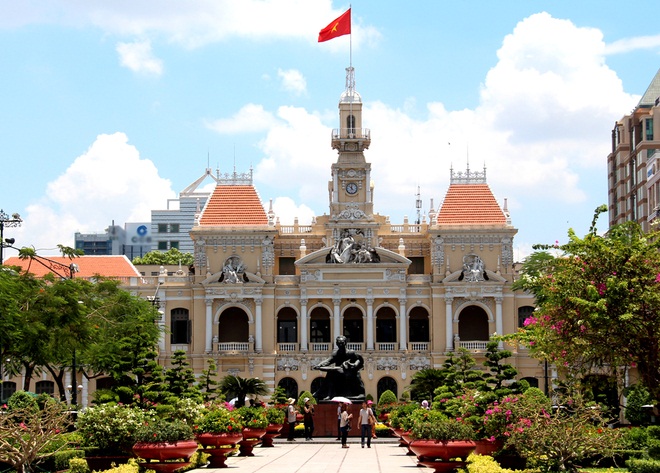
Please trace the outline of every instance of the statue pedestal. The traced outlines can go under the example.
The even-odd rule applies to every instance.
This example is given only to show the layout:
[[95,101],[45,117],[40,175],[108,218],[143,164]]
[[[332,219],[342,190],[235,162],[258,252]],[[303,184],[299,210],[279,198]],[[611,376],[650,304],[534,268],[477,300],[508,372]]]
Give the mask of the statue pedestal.
[[[338,403],[334,402],[323,401],[315,407],[314,423],[315,427],[313,437],[330,437],[335,438],[338,436],[337,423],[337,413]],[[358,424],[358,418],[361,407],[361,403],[356,403],[347,406],[347,411],[353,414],[353,418],[351,421],[352,428],[349,432],[348,437],[360,437],[360,427]]]

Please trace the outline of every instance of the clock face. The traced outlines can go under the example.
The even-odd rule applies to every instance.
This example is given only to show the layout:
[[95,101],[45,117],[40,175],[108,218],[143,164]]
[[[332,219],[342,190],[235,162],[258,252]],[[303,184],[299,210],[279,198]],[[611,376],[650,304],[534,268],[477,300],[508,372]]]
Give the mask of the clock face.
[[346,192],[351,195],[352,195],[358,192],[358,187],[356,183],[351,183],[353,182],[346,184]]

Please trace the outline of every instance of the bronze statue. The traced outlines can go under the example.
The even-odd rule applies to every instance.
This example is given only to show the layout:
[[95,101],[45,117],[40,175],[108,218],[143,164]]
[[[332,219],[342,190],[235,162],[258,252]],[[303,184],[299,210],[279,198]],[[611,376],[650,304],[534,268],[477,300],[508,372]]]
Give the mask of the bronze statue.
[[330,357],[311,368],[313,369],[327,372],[320,389],[312,395],[319,400],[330,400],[336,396],[342,396],[352,400],[359,401],[365,399],[365,389],[359,371],[364,367],[364,361],[361,355],[352,350],[347,350],[346,345],[347,341],[345,336],[337,336],[336,341],[337,349],[333,351]]

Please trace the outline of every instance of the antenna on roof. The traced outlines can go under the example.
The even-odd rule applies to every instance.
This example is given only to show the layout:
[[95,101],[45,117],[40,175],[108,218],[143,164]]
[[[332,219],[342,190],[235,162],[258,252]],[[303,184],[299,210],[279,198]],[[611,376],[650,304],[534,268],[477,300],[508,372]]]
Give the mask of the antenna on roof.
[[418,184],[417,188],[416,201],[417,219],[416,224],[420,225],[421,221],[421,216],[422,202],[420,192],[420,187]]
[[233,146],[233,162],[234,160],[233,166],[233,170],[235,174],[236,172],[236,160],[235,147],[235,143]]

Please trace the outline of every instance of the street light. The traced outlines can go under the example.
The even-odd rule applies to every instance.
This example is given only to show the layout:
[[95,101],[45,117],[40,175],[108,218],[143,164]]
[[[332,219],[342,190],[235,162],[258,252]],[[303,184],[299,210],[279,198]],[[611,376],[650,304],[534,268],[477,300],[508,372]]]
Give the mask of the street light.
[[10,246],[16,241],[13,239],[4,239],[4,227],[19,227],[22,223],[22,219],[18,213],[14,213],[10,216],[1,209],[0,210],[0,265],[2,265],[4,260],[4,249],[5,245]]

